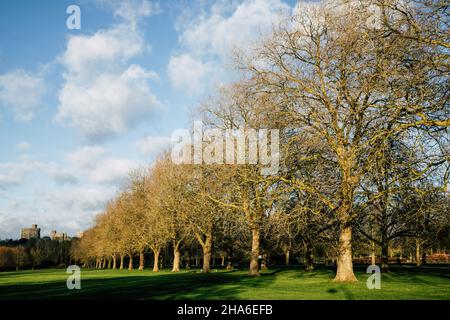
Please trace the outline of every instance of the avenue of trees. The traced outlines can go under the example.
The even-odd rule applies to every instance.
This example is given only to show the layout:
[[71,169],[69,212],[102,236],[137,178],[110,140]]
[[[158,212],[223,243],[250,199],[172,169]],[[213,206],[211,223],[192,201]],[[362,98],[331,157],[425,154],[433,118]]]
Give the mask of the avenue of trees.
[[87,267],[133,269],[135,260],[142,270],[150,253],[153,271],[169,264],[175,272],[201,262],[202,272],[210,272],[213,263],[229,268],[238,263],[247,262],[250,275],[255,276],[278,255],[286,265],[300,257],[307,270],[314,270],[314,259],[320,256],[337,267],[335,281],[356,281],[352,266],[356,253],[372,257],[372,263],[381,263],[384,271],[389,270],[389,257],[395,249],[405,256],[412,256],[418,265],[427,262],[427,254],[448,250],[450,218],[449,180],[450,168],[448,67],[449,61],[448,2],[437,0],[339,0],[313,6],[299,6],[297,13],[281,22],[249,52],[236,53],[236,66],[241,75],[240,81],[220,88],[198,108],[195,117],[202,119],[205,127],[226,130],[251,128],[280,130],[280,169],[276,175],[261,174],[261,164],[173,164],[169,150],[161,154],[150,167],[130,173],[130,182],[96,219],[95,225],[71,248],[73,258]]

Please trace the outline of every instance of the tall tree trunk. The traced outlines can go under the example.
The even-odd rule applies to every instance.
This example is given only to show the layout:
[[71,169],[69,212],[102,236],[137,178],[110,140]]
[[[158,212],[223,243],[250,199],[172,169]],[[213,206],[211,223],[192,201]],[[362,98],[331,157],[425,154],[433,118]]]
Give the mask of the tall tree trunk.
[[190,264],[191,260],[190,255],[187,255],[186,259],[186,263],[185,268],[186,270],[190,270]]
[[376,258],[375,243],[373,240],[371,243],[371,265],[376,265]]
[[268,266],[268,255],[264,253],[265,254],[262,254],[261,264],[260,269],[262,270],[266,270],[268,269],[267,264]]
[[416,239],[416,255],[415,253],[416,265],[417,267],[421,267],[422,265],[420,250],[420,245],[421,247],[420,240],[421,239]]
[[337,262],[337,270],[336,275],[334,279],[335,282],[353,282],[357,281],[353,271],[352,256],[352,226],[345,226],[341,231],[339,239],[338,255]]
[[108,267],[106,268],[111,269],[112,265],[112,260],[110,259],[108,259]]
[[160,249],[158,248],[156,249],[152,249],[152,250],[154,254],[154,259],[153,272],[158,272],[159,270],[159,263]]
[[112,266],[113,270],[116,270],[117,266],[117,258],[115,254],[113,256],[113,268]]
[[172,272],[179,272],[180,270],[180,258],[181,254],[180,253],[179,246],[178,244],[174,244],[174,248],[173,249],[174,253],[173,266]]
[[290,265],[290,250],[286,250],[285,253],[285,265],[288,266]]
[[314,265],[313,250],[312,246],[308,243],[305,243],[305,269],[307,272],[311,272],[314,271]]
[[427,249],[425,244],[423,244],[422,247],[422,265],[426,265],[427,263],[427,256],[426,249]]
[[120,258],[120,265],[119,269],[122,270],[124,269],[124,255],[121,255]]
[[226,270],[232,270],[233,268],[232,263],[232,259],[231,255],[228,255],[227,259],[227,263]]
[[259,267],[258,262],[260,251],[260,231],[259,226],[253,226],[251,232],[252,230],[252,244],[251,255],[249,271],[249,275],[252,276],[259,276]]
[[382,272],[389,272],[389,255],[388,257],[389,249],[389,243],[387,240],[383,239],[382,240],[381,247],[382,245],[381,254],[381,261],[382,265],[381,268]]
[[221,266],[224,267],[225,265],[225,255],[221,255]]
[[213,239],[212,234],[208,234],[204,242],[203,249],[203,261],[202,272],[205,273],[209,273],[210,271],[210,264],[212,251],[212,247]]
[[129,254],[129,265],[128,270],[131,270],[129,271],[133,270],[133,258],[132,254]]
[[107,258],[103,259],[103,262],[102,269],[105,269],[106,267],[107,259],[105,259]]
[[142,271],[144,270],[145,258],[144,252],[142,249],[139,254],[139,270]]

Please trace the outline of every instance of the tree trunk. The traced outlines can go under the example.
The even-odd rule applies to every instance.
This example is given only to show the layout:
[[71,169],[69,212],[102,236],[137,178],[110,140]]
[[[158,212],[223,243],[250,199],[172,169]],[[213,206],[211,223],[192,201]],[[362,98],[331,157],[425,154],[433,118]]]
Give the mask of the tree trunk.
[[213,239],[212,234],[208,234],[206,237],[206,239],[203,246],[203,261],[202,272],[205,273],[209,273],[210,271],[210,265],[212,249],[212,245]]
[[427,259],[426,248],[425,243],[422,247],[422,265],[426,265],[427,263]]
[[352,256],[352,226],[345,226],[341,231],[339,239],[339,243],[337,263],[337,271],[336,275],[334,279],[335,282],[353,282],[357,281],[353,271]]
[[418,239],[416,239],[416,255],[415,253],[416,265],[417,267],[421,267],[422,265],[421,261],[420,248],[420,240]]
[[130,253],[129,258],[129,265],[128,270],[131,270],[129,271],[133,270],[133,257]]
[[259,226],[256,226],[252,228],[252,242],[251,257],[249,271],[249,275],[252,276],[259,276],[259,267],[258,265],[260,240],[260,231]]
[[227,270],[231,270],[233,269],[232,262],[232,256],[230,253],[227,257],[227,264],[226,268]]
[[102,269],[105,269],[107,265],[106,266],[107,261],[106,257],[104,260],[103,258],[103,262]]
[[222,255],[221,258],[221,266],[224,267],[225,265],[225,255]]
[[186,270],[190,270],[190,257],[189,254],[186,258],[186,263],[185,268]]
[[288,266],[290,265],[290,250],[286,250],[285,253],[285,265]]
[[113,268],[112,266],[113,270],[116,270],[117,266],[117,259],[116,255],[113,255]]
[[160,250],[159,248],[157,249],[152,249],[154,254],[154,259],[153,272],[158,272],[159,270],[159,260]]
[[180,251],[178,247],[178,245],[174,245],[174,252],[173,267],[172,272],[179,272],[180,270]]
[[144,251],[140,251],[139,256],[139,270],[142,271],[144,270],[145,258]]
[[120,258],[120,265],[119,269],[122,270],[124,269],[124,255],[121,255]]
[[305,269],[307,272],[311,272],[314,271],[314,263],[312,246],[310,244],[306,243],[305,246]]
[[389,242],[383,239],[382,241],[381,260],[382,265],[381,267],[381,271],[384,272],[389,272],[389,259],[388,255],[389,251]]
[[263,254],[262,256],[261,263],[261,270],[266,270],[269,268],[267,267],[268,261],[268,256],[267,254]]
[[108,267],[106,268],[111,269],[112,267],[112,259],[108,259]]
[[376,258],[375,243],[376,242],[372,241],[371,246],[371,265],[376,265]]

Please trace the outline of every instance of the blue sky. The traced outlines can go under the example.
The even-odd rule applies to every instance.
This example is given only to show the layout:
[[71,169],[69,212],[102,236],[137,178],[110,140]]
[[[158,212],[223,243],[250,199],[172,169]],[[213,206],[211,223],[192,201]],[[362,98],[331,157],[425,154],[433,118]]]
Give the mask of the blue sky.
[[[295,1],[272,0],[208,1],[166,1],[66,0],[15,1],[0,1],[0,238],[17,238],[21,228],[36,223],[41,227],[44,235],[54,229],[72,234],[89,226],[93,218],[125,183],[129,171],[137,167],[149,165],[160,150],[169,146],[171,132],[176,129],[189,127],[190,111],[216,87],[234,78],[234,72],[229,68],[231,50],[236,47],[247,50],[249,45],[281,18],[282,13],[292,12]],[[81,8],[81,30],[68,30],[66,8],[73,3]]]

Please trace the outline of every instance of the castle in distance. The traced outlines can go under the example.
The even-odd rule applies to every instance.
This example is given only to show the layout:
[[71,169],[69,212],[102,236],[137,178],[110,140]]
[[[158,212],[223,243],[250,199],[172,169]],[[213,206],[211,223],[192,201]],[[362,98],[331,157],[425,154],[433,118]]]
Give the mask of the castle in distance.
[[[31,228],[22,228],[21,231],[21,239],[40,239],[41,237],[40,228],[38,228],[37,224],[32,224]],[[50,239],[53,240],[62,241],[66,241],[71,239],[71,237],[69,237],[67,233],[59,232],[56,231],[56,230],[52,230],[50,234]],[[83,232],[79,231],[81,232],[78,232],[77,237],[79,238],[83,237]]]
[[40,231],[41,229],[37,227],[37,224],[33,224],[31,228],[25,228],[21,229],[21,238],[24,239],[31,239],[33,238],[40,239]]

